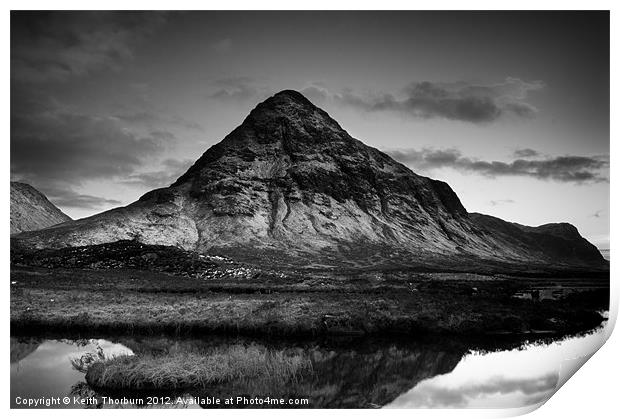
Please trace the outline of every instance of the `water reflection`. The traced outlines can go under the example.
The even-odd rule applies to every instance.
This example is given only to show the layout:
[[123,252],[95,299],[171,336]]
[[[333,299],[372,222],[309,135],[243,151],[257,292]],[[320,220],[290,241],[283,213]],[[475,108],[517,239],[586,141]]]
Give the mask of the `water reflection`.
[[[23,407],[16,404],[16,397],[37,399],[44,397],[64,397],[70,394],[74,385],[84,381],[84,374],[73,368],[71,361],[75,358],[88,353],[95,353],[100,349],[108,356],[133,353],[130,349],[120,344],[98,339],[86,340],[37,340],[33,338],[11,338],[11,363],[10,367],[11,385],[11,408]],[[72,399],[69,405],[56,405],[48,407],[82,407],[75,406]]]
[[[302,357],[313,365],[309,372],[285,382],[245,378],[200,389],[190,389],[169,396],[176,397],[217,397],[221,399],[241,395],[251,397],[309,397],[311,407],[343,408],[392,407],[400,408],[435,407],[520,407],[544,401],[552,395],[561,380],[560,371],[563,360],[588,356],[602,345],[604,338],[603,329],[590,334],[544,344],[527,344],[518,349],[489,352],[472,351],[459,340],[423,343],[380,341],[264,342],[236,339],[173,339],[165,337],[125,337],[84,340],[44,340],[32,338],[11,338],[11,407],[17,407],[16,396],[32,398],[72,396],[69,407],[114,407],[98,404],[86,406],[73,404],[73,396],[86,398],[103,396],[92,390],[84,380],[84,372],[72,365],[72,360],[90,358],[85,353],[97,357],[108,357],[125,354],[160,356],[201,353],[207,348],[244,344],[261,345],[271,350],[278,350]],[[197,407],[181,403],[169,407]],[[116,407],[142,407],[130,404]]]
[[465,355],[454,370],[447,374],[439,375],[423,381],[391,403],[388,407],[405,408],[413,407],[454,408],[513,408],[527,406],[544,402],[553,395],[561,381],[561,373],[568,373],[564,370],[568,366],[579,368],[581,364],[572,362],[580,358],[583,362],[604,344],[604,329],[602,327],[595,332],[576,338],[569,338],[546,344],[538,344],[528,345],[524,348],[490,353],[475,352]]

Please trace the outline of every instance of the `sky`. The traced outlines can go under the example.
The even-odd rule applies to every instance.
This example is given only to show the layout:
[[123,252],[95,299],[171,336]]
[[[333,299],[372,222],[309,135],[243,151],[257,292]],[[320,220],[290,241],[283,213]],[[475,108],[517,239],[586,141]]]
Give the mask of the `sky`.
[[574,224],[582,235],[601,248],[609,248],[609,13],[599,12],[260,12],[11,12],[11,179],[31,183],[72,218],[80,218],[133,202],[149,190],[170,185],[210,146],[217,143],[236,127],[259,102],[284,89],[298,90],[338,121],[352,136],[391,155],[419,174],[449,182],[469,212],[481,212],[526,225],[565,222]]

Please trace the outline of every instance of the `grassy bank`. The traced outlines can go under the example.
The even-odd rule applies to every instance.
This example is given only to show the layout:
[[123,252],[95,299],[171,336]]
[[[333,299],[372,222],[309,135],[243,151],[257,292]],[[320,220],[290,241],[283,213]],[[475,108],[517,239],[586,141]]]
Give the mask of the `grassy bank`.
[[[219,332],[230,334],[265,335],[384,334],[401,334],[412,336],[434,333],[463,334],[539,333],[543,332],[563,334],[590,329],[598,325],[602,319],[595,311],[608,308],[608,283],[599,279],[518,279],[466,274],[421,274],[369,272],[345,279],[321,274],[309,275],[295,281],[253,278],[249,279],[202,280],[159,273],[130,270],[110,270],[15,268],[11,270],[11,331],[15,334],[55,330],[92,332],[191,333]],[[536,301],[514,298],[516,292],[534,285],[571,287],[582,291],[557,300]]]
[[241,379],[252,379],[266,381],[286,382],[311,369],[309,361],[296,354],[288,354],[284,351],[271,350],[259,345],[246,345],[239,344],[226,347],[214,348],[206,352],[185,352],[173,354],[157,355],[122,356],[106,360],[97,361],[87,368],[86,380],[93,388],[104,388],[110,390],[167,390],[194,389]]

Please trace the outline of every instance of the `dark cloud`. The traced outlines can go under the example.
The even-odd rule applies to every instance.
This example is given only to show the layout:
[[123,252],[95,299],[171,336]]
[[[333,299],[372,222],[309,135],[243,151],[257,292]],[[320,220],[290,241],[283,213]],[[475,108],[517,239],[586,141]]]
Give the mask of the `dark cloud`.
[[462,156],[461,152],[455,149],[417,149],[385,151],[397,160],[408,164],[415,169],[431,169],[445,167],[453,168],[458,170],[473,172],[489,177],[508,176],[522,176],[545,180],[553,180],[563,182],[583,183],[590,182],[606,182],[610,180],[599,172],[609,167],[609,156],[564,156],[535,159],[517,159],[510,162],[492,161],[486,161]]
[[[203,128],[180,117],[149,109],[140,113],[128,113],[112,116],[84,113],[80,110],[60,102],[34,85],[20,85],[11,90],[11,177],[33,185],[42,191],[57,205],[65,208],[98,209],[121,204],[118,200],[99,197],[96,193],[81,193],[90,181],[111,181],[120,183],[128,179],[134,181],[135,186],[143,187],[152,185],[163,186],[157,181],[171,183],[179,172],[172,161],[165,161],[163,168],[171,173],[161,173],[159,178],[155,179],[155,173],[151,173],[151,181],[147,181],[147,174],[141,173],[144,167],[149,164],[178,141],[176,135],[167,129],[181,127],[197,130]],[[142,182],[138,182],[138,176],[143,176]]]
[[165,132],[146,135],[140,135],[122,126],[116,118],[78,113],[58,103],[51,98],[16,91],[11,100],[11,174],[14,179],[22,179],[49,193],[65,206],[85,208],[106,204],[118,204],[116,200],[107,200],[90,195],[81,194],[74,191],[88,181],[99,180],[107,180],[130,175],[143,166],[144,161],[163,151],[167,141]]
[[528,148],[524,148],[526,149],[519,149],[514,152],[514,156],[519,158],[534,157],[539,155],[539,152],[535,150]]
[[74,183],[82,181],[130,174],[141,165],[141,158],[153,154],[162,148],[161,140],[153,137],[138,137],[119,126],[114,120],[87,115],[60,113],[48,116],[43,115],[27,118],[16,116],[12,118],[11,131],[11,169],[13,173],[28,177],[35,176],[42,179],[55,179]]
[[13,11],[11,15],[11,76],[13,80],[30,82],[63,81],[71,77],[84,75],[101,69],[118,70],[124,61],[133,57],[133,47],[165,22],[166,14],[157,12],[60,12],[43,12]]
[[149,189],[169,186],[171,184],[179,177],[193,164],[194,160],[189,160],[165,159],[162,163],[162,169],[157,171],[141,172],[132,174],[123,179],[123,183]]
[[[501,83],[483,85],[462,82],[450,83],[441,83],[425,82],[413,83],[405,88],[399,96],[389,93],[381,93],[373,95],[361,95],[348,88],[338,93],[331,91],[321,82],[313,82],[299,90],[312,102],[320,105],[329,101],[340,105],[354,108],[367,112],[396,112],[410,117],[426,119],[439,118],[477,123],[492,122],[505,115],[511,115],[521,118],[532,118],[539,112],[533,105],[525,102],[529,92],[542,89],[544,85],[541,81],[528,82],[508,77]],[[214,84],[219,88],[209,97],[222,100],[239,101],[256,100],[273,93],[267,86],[247,77],[235,77],[217,80]]]
[[314,84],[302,89],[303,93],[320,102],[328,100],[368,112],[397,112],[416,118],[440,118],[477,123],[492,122],[505,115],[511,115],[521,118],[532,118],[539,112],[533,105],[525,102],[529,92],[542,89],[545,85],[539,81],[530,82],[508,77],[501,83],[484,85],[461,82],[449,83],[418,82],[407,86],[400,96],[387,93],[381,93],[372,97],[359,95],[350,90],[346,90],[341,93],[330,93],[324,86]]

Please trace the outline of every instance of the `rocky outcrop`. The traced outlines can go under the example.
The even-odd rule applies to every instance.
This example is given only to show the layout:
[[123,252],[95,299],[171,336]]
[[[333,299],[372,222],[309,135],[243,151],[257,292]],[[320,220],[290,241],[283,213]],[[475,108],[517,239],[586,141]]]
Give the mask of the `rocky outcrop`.
[[27,184],[18,182],[11,182],[10,199],[10,233],[11,235],[26,231],[38,230],[71,220],[71,218],[65,214],[48,200],[43,194],[33,187]]
[[563,228],[542,227],[536,228],[518,227],[494,218],[468,214],[453,190],[445,183],[418,175],[385,154],[351,137],[335,120],[296,91],[283,91],[259,104],[242,123],[219,143],[207,150],[184,175],[169,187],[151,191],[131,205],[41,231],[17,236],[21,244],[38,248],[89,245],[129,239],[151,244],[171,245],[200,252],[211,252],[251,262],[292,263],[299,266],[392,265],[451,267],[479,261],[506,264],[527,264],[569,266],[604,266],[603,256],[576,233]]
[[123,240],[99,245],[69,247],[57,249],[33,249],[25,248],[15,245],[11,247],[11,265],[37,267],[52,269],[73,268],[95,270],[124,269],[167,273],[179,277],[190,277],[202,279],[216,279],[221,278],[248,279],[265,273],[223,257],[202,255],[175,247],[159,245],[147,245],[134,241]]

